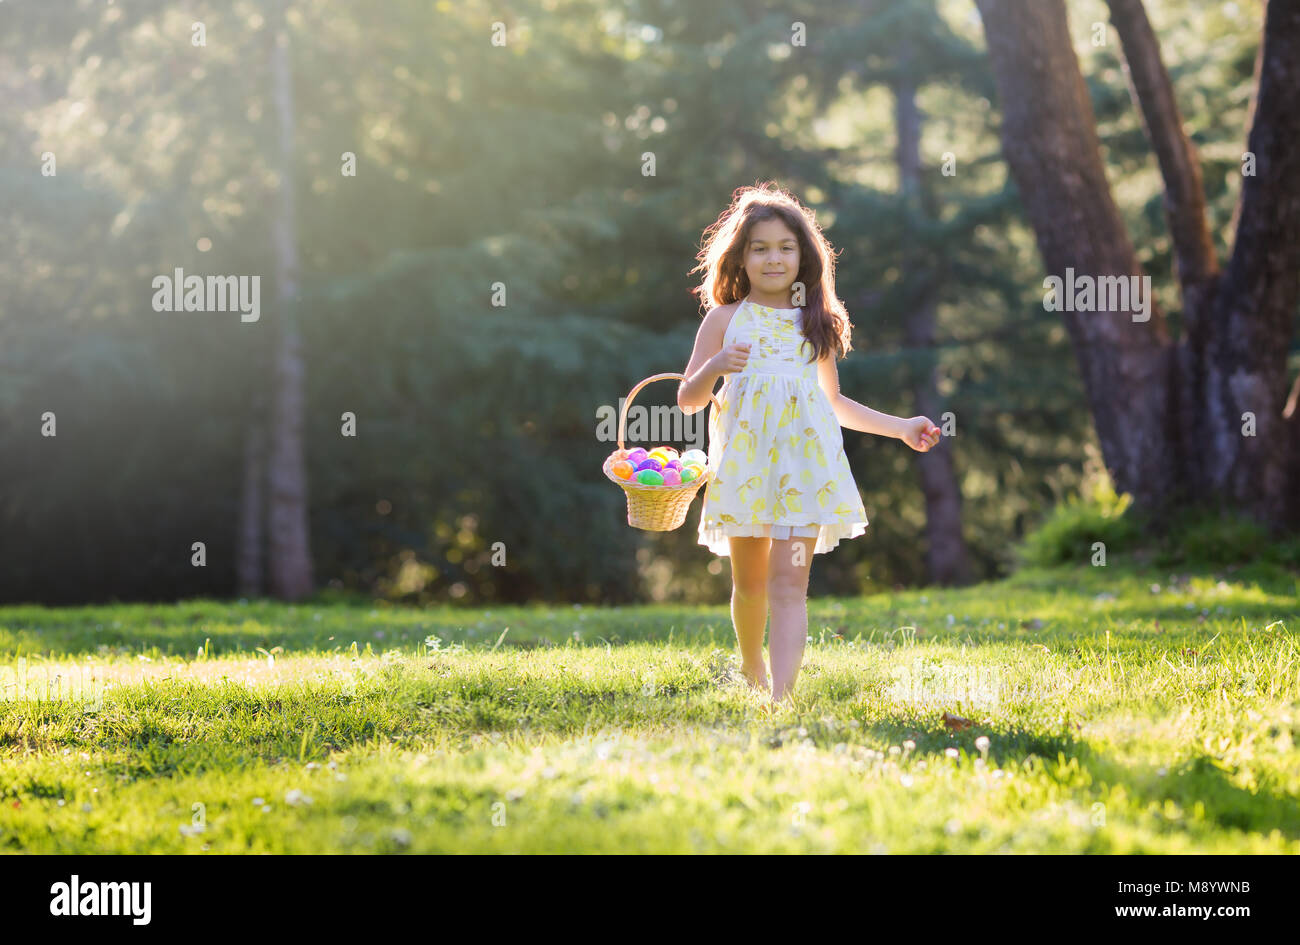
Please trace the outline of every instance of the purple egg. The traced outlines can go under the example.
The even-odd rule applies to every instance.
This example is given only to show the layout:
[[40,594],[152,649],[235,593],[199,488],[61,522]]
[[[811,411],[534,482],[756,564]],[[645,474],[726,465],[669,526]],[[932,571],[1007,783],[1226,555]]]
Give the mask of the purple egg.
[[662,463],[658,460],[652,457],[647,457],[639,463],[635,465],[634,469],[638,472],[645,469],[650,469],[656,472],[661,472],[664,468]]
[[627,457],[627,460],[633,464],[634,469],[638,468],[638,464],[648,457],[648,452],[643,448],[634,448]]
[[673,459],[666,464],[665,469],[676,469],[679,473],[683,467],[682,462],[678,459]]
[[677,485],[681,484],[681,478],[678,470],[668,466],[662,472],[665,485]]

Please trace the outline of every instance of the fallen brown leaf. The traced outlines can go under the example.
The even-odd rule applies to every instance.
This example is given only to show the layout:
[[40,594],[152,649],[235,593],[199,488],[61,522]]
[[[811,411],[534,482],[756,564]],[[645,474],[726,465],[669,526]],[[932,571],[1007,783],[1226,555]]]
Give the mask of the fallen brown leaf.
[[975,724],[973,721],[944,711],[942,718],[944,725],[952,729],[959,730],[971,727]]

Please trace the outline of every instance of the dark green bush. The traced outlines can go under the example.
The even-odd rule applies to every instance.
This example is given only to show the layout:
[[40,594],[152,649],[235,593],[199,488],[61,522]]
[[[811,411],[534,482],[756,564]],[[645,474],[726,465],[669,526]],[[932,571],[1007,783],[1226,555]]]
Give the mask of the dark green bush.
[[1026,535],[1016,553],[1021,566],[1048,566],[1090,562],[1094,542],[1103,541],[1108,555],[1138,556],[1160,567],[1218,567],[1226,565],[1267,565],[1283,569],[1300,567],[1300,535],[1279,539],[1270,535],[1267,526],[1247,516],[1209,507],[1191,508],[1179,512],[1168,529],[1162,533],[1151,526],[1149,519],[1131,508],[1130,494],[1117,495],[1108,476],[1102,473],[1084,493],[1057,506],[1038,527]]
[[1104,542],[1108,554],[1133,551],[1142,533],[1132,513],[1126,514],[1133,498],[1128,494],[1117,495],[1108,476],[1102,475],[1083,495],[1071,498],[1056,507],[1038,527],[1027,534],[1017,553],[1021,565],[1046,567],[1060,564],[1089,562],[1093,553],[1093,543]]
[[1292,567],[1300,565],[1300,538],[1294,537],[1278,540],[1271,536],[1266,526],[1247,516],[1229,514],[1217,509],[1190,510],[1180,517],[1174,529],[1165,537],[1155,557],[1156,563],[1163,565],[1209,565],[1265,563]]

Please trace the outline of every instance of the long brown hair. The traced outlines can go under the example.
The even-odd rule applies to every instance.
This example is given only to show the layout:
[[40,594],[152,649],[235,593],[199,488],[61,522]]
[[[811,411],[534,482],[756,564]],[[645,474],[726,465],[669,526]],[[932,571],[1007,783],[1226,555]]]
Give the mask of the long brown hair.
[[802,316],[802,332],[814,351],[810,364],[832,351],[839,360],[851,350],[851,324],[846,309],[836,295],[834,280],[835,252],[820,230],[812,210],[804,207],[793,195],[773,182],[739,188],[733,194],[731,204],[705,232],[703,245],[697,256],[699,264],[689,272],[704,272],[702,283],[691,292],[697,294],[705,313],[716,305],[724,305],[744,299],[750,291],[750,281],[744,267],[744,255],[754,225],[773,218],[784,222],[797,237],[800,259],[796,281],[804,284],[806,293]]

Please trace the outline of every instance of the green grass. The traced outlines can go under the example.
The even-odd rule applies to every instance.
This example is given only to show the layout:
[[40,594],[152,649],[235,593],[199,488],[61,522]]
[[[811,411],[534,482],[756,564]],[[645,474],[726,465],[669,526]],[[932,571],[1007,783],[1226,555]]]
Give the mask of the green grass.
[[[28,852],[891,852],[1300,853],[1300,651],[1296,646],[1297,580],[1279,567],[1179,576],[1083,566],[1027,570],[994,585],[809,602],[810,637],[793,707],[770,719],[741,680],[727,607],[415,609],[209,601],[64,609],[0,607],[0,809],[0,850]],[[948,729],[944,712],[971,719],[973,728]],[[81,688],[53,685],[72,674]]]

